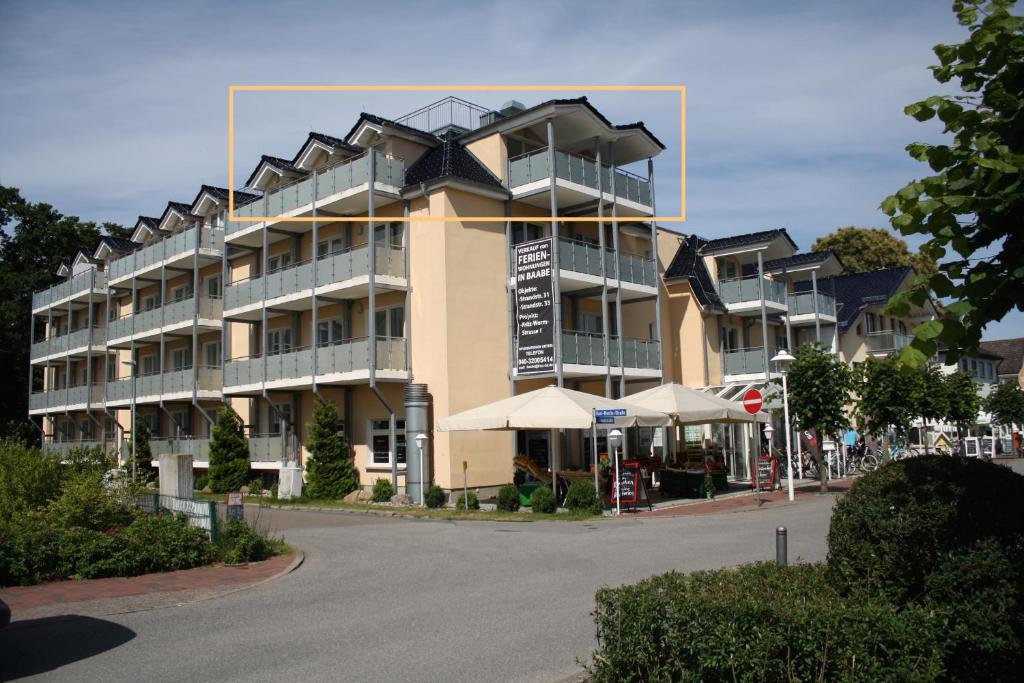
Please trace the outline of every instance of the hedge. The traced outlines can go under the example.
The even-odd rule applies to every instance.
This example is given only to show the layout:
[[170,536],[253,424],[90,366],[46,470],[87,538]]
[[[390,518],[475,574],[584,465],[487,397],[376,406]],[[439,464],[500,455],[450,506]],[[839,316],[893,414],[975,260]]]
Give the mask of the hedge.
[[828,582],[825,568],[817,564],[784,568],[764,563],[727,570],[699,572],[687,575],[673,572],[620,588],[603,588],[597,592],[595,618],[599,645],[590,668],[593,682],[687,681],[785,681],[832,680],[855,681],[930,681],[944,676],[939,620],[928,610],[913,605],[902,610],[881,599],[846,600]]

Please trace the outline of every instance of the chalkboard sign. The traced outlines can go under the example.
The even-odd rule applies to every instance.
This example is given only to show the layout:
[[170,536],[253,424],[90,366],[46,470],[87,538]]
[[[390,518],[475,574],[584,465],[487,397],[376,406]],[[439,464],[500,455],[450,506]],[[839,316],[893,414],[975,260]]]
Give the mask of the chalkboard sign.
[[979,453],[979,448],[978,439],[975,437],[965,438],[966,455],[970,457],[977,457]]
[[756,484],[759,489],[764,490],[770,490],[774,489],[778,472],[777,461],[774,457],[768,456],[760,456],[755,460],[756,472]]
[[620,482],[616,482],[613,472],[612,501],[614,502],[617,494],[620,496],[619,501],[625,504],[635,504],[638,500],[639,488],[638,484],[639,476],[639,463],[635,462],[628,462],[621,465],[619,469]]

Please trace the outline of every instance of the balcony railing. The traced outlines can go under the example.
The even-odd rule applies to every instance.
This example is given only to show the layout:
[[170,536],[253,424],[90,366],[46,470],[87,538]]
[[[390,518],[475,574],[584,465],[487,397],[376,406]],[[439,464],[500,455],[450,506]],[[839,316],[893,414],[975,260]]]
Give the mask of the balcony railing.
[[193,460],[208,461],[209,457],[209,439],[204,437],[193,437],[187,436],[178,438],[170,437],[158,437],[150,439],[151,452],[155,459],[164,454],[188,454],[192,456]]
[[[121,339],[132,335],[158,331],[161,327],[192,321],[195,306],[193,296],[189,297],[160,306],[110,321],[107,328],[106,339]],[[222,316],[222,302],[220,298],[199,297],[199,318],[219,320]]]
[[[261,216],[280,216],[313,203],[314,173],[316,177],[316,198],[318,202],[326,198],[367,183],[369,176],[369,156],[365,153],[359,156],[316,171],[312,174],[269,191],[262,197],[242,206],[236,207],[236,215],[240,218],[251,218]],[[384,184],[401,187],[405,184],[404,160],[377,151],[375,181]],[[252,222],[231,221],[228,225],[228,235],[253,226]]]
[[131,275],[133,270],[142,270],[168,259],[182,256],[195,250],[197,237],[200,241],[199,248],[216,252],[222,250],[224,233],[222,229],[203,226],[198,228],[194,227],[175,233],[115,260],[110,262],[109,275],[111,280],[122,278]]
[[48,408],[90,404],[99,406],[104,400],[104,386],[101,382],[90,385],[73,385],[65,388],[53,389],[32,393],[29,399],[29,410],[40,410]]
[[250,461],[255,462],[278,462],[282,460],[285,446],[285,438],[280,435],[253,435],[248,438]]
[[[607,277],[653,287],[657,284],[657,268],[654,259],[620,252],[617,259],[614,250],[606,247],[604,257]],[[559,267],[566,270],[599,276],[601,272],[601,250],[599,246],[586,242],[560,237],[559,248]]]
[[[34,360],[55,354],[66,353],[72,350],[86,347],[90,345],[90,328],[82,328],[77,330],[34,343],[30,351],[30,358]],[[103,346],[106,341],[106,330],[102,327],[92,327],[91,346]]]
[[[757,275],[735,279],[719,281],[719,294],[723,302],[727,304],[737,304],[743,302],[759,302],[761,298]],[[786,301],[786,286],[784,282],[763,278],[764,300],[781,304]]]
[[[229,360],[225,368],[225,386],[238,386],[258,384],[265,380],[269,382],[309,377],[312,373],[313,351],[312,347],[302,347],[282,353],[267,354],[264,372],[264,358],[260,356]],[[344,373],[369,369],[369,338],[360,338],[323,346],[316,347],[317,376]],[[389,338],[379,337],[376,346],[376,370],[406,370],[406,342],[404,338]]]
[[[514,188],[550,178],[547,148],[514,157],[509,160],[510,187]],[[596,162],[579,155],[555,150],[555,177],[597,190],[598,185]],[[617,168],[615,172],[614,192],[616,196],[648,207],[652,205],[650,180]],[[609,166],[602,165],[601,185],[604,192],[612,194],[611,171]]]
[[32,302],[33,311],[39,309],[75,295],[87,293],[92,287],[96,293],[106,293],[107,275],[103,272],[90,269],[77,274],[70,278],[45,289],[33,293]]
[[[761,374],[765,373],[765,367],[763,347],[758,347],[731,351],[725,351],[723,355],[724,375],[738,375]],[[769,372],[777,372],[776,364],[769,361]],[[778,353],[778,349],[769,349],[769,359]]]
[[109,451],[115,448],[113,441],[109,440],[106,442],[92,438],[81,438],[83,439],[61,440],[45,441],[41,449],[45,452],[64,454],[69,453],[74,450],[87,448],[90,449],[99,448]]
[[[804,292],[790,295],[789,302],[789,314],[792,316],[796,315],[815,314],[814,306],[815,296],[813,292]],[[834,297],[819,292],[817,295],[817,309],[818,315],[824,315],[835,317],[836,313],[836,305]]]
[[[606,365],[604,335],[573,331],[563,331],[562,336],[562,361],[566,364],[575,364],[601,366]],[[658,370],[661,366],[661,353],[659,341],[632,339],[626,338],[622,343],[623,366],[626,368]],[[613,367],[619,367],[619,349],[620,339],[616,336],[610,336],[608,345],[610,354],[609,365]]]
[[[188,367],[173,371],[140,375],[136,379],[135,395],[137,399],[168,394],[191,392],[194,385],[198,391],[221,391],[221,368],[203,366],[198,369],[197,377],[194,381],[192,368]],[[106,387],[106,401],[110,402],[132,400],[132,379],[129,377],[107,382]]]
[[[318,257],[316,278],[318,287],[346,281],[369,272],[369,247],[365,244],[331,254]],[[311,261],[303,262],[268,273],[266,277],[266,296],[268,300],[283,296],[311,290],[313,281],[313,265]],[[225,309],[230,310],[261,302],[264,296],[264,281],[261,276],[231,283],[225,290]],[[376,273],[400,278],[405,277],[404,248],[378,244],[376,248]]]
[[912,339],[909,335],[891,331],[879,331],[866,334],[866,342],[869,353],[891,353],[899,350],[910,344]]

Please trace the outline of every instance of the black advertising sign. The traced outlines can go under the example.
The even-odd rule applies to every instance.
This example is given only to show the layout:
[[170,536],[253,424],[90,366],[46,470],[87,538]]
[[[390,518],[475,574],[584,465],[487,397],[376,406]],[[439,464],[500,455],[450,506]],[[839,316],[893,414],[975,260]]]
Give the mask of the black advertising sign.
[[638,484],[639,474],[639,463],[633,462],[621,464],[619,472],[619,482],[613,481],[612,496],[614,502],[617,491],[621,503],[630,504],[635,504],[639,498]]
[[516,308],[517,312],[516,331],[518,340],[516,362],[517,374],[534,374],[555,372],[554,336],[555,332],[554,316],[552,256],[553,241],[550,237],[519,244],[515,246]]

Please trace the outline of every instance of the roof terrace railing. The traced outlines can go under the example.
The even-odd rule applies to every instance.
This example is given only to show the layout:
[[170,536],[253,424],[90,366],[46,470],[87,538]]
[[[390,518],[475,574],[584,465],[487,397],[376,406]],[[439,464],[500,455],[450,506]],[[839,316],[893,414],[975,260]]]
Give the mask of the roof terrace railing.
[[474,130],[485,125],[488,121],[484,118],[492,111],[486,108],[456,97],[450,96],[395,119],[396,123],[430,133],[433,133],[454,127],[466,130]]

